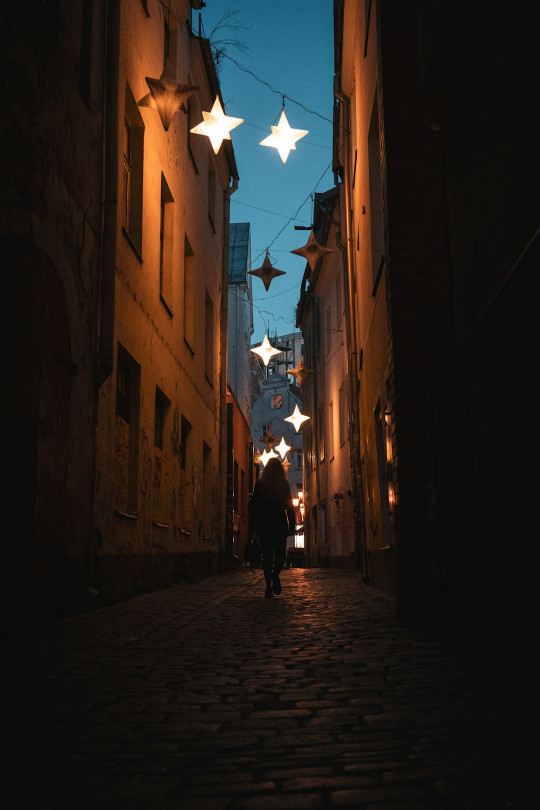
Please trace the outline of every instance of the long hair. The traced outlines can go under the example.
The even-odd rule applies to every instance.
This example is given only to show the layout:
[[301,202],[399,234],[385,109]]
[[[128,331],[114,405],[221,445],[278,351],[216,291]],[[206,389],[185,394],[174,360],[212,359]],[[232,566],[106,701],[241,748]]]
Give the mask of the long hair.
[[266,497],[271,501],[277,503],[286,500],[290,497],[290,489],[284,468],[281,462],[278,458],[272,458],[268,460],[261,476],[261,487]]

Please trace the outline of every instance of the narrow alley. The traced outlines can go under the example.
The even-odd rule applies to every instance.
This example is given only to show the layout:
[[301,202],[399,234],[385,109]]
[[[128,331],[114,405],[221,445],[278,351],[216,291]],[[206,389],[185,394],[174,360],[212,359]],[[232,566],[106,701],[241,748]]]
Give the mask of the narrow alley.
[[365,810],[455,810],[459,808],[538,808],[540,796],[536,782],[540,747],[532,677],[502,655],[490,657],[484,650],[414,633],[397,623],[394,600],[364,584],[355,572],[293,569],[283,572],[283,595],[265,601],[261,572],[238,571],[217,575],[195,584],[183,584],[68,619],[2,642],[4,664],[10,680],[1,693],[5,703],[4,808],[98,808],[102,810],[286,810],[348,806]]

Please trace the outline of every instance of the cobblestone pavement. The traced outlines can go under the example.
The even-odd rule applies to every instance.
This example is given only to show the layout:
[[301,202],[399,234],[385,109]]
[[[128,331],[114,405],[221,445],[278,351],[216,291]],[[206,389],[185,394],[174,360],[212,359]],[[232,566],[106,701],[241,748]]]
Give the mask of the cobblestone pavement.
[[1,643],[8,683],[1,692],[7,703],[6,749],[3,755],[3,808],[97,808],[104,810],[288,810],[345,807],[373,810],[432,810],[520,808],[540,808],[537,775],[540,748],[537,717],[531,709],[534,684],[509,667],[497,666],[483,655],[416,634],[396,623],[393,600],[364,585],[354,572],[296,569],[282,573],[283,595],[266,601],[260,572],[236,571],[192,585],[184,584],[73,618]]

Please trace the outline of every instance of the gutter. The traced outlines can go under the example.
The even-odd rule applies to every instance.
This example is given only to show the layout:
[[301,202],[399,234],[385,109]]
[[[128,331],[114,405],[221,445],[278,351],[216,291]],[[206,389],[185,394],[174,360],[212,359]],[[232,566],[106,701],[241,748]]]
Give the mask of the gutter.
[[99,388],[112,373],[114,362],[114,332],[118,199],[119,164],[118,155],[119,66],[121,11],[121,3],[116,0],[109,0],[107,7],[107,28],[105,74],[104,137],[103,142],[104,160],[103,207],[101,256],[100,303],[98,334],[97,383]]

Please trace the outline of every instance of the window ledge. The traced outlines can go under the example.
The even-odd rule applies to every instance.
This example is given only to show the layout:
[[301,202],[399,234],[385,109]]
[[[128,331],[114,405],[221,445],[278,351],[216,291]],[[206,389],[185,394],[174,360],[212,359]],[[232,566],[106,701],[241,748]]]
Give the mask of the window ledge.
[[172,311],[165,300],[161,294],[160,295],[160,300],[167,313],[170,317],[171,318],[175,317],[174,316]]
[[122,226],[122,231],[125,238],[140,263],[142,264],[143,260],[138,248],[137,247],[129,234],[126,229]]
[[115,507],[114,512],[117,516],[131,520],[134,520],[138,519],[138,514],[134,512],[125,512],[116,508]]

